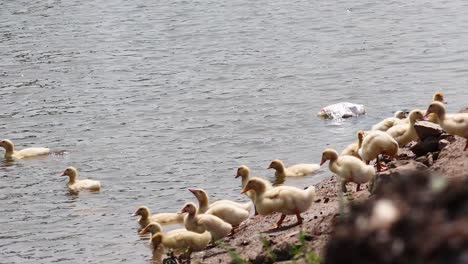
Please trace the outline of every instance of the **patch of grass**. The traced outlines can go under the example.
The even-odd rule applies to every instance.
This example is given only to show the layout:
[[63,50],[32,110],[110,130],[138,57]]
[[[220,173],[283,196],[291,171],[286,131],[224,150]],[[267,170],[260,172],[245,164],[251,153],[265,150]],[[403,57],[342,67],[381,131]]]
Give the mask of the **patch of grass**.
[[[308,237],[306,235],[303,231],[300,231],[298,239],[300,243],[285,245],[286,247],[279,247],[274,248],[270,241],[267,237],[260,235],[260,239],[262,243],[263,250],[265,251],[265,255],[261,254],[257,258],[254,262],[260,261],[263,263],[274,263],[277,261],[292,260],[292,263],[296,263],[300,260],[307,264],[320,264],[321,262],[319,255],[309,248],[307,244]],[[247,260],[234,249],[230,248],[223,244],[219,246],[227,251],[231,259],[230,263],[235,264],[247,264],[250,262]]]
[[271,244],[269,240],[263,236],[260,237],[263,245],[263,249],[267,252],[267,256],[272,262],[276,262],[277,258],[277,256],[275,252],[274,252]]
[[226,250],[231,259],[231,264],[248,264],[249,262],[241,256],[241,254],[234,249],[227,246],[223,243],[221,242],[216,245],[225,250]]
[[228,249],[228,253],[231,258],[231,264],[248,264],[249,262],[242,257],[238,252],[233,249]]
[[306,237],[303,231],[301,230],[299,234],[299,244],[296,244],[291,247],[289,252],[293,257],[293,263],[297,263],[297,260],[301,259],[305,260],[305,263],[310,264],[319,264],[320,262],[320,257],[313,251],[309,250],[306,243]]

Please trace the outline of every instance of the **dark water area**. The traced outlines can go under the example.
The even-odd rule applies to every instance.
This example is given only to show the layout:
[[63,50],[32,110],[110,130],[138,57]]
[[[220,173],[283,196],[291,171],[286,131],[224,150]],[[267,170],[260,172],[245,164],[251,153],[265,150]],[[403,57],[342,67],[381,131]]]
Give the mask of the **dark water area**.
[[[147,263],[151,258],[150,251],[136,233],[136,224],[131,215],[138,205],[147,205],[155,212],[170,212],[180,209],[184,202],[194,200],[187,188],[202,187],[214,198],[246,199],[240,193],[240,181],[233,177],[239,164],[249,165],[253,174],[272,178],[274,172],[265,170],[272,159],[282,159],[286,164],[319,163],[323,148],[332,147],[341,150],[354,140],[357,129],[369,129],[374,123],[400,109],[426,108],[434,91],[443,90],[451,113],[467,105],[468,60],[468,1],[394,1],[378,3],[374,1],[164,1],[117,1],[0,1],[0,138],[12,139],[17,147],[42,146],[68,151],[63,155],[0,163],[0,263]],[[342,121],[323,121],[315,116],[321,107],[343,101],[365,104],[369,115]],[[66,166],[77,166],[81,177],[99,179],[104,189],[99,193],[82,192],[77,196],[68,194],[65,178],[59,176]],[[287,180],[286,184],[303,187],[314,184],[331,174],[325,169],[315,176]]]

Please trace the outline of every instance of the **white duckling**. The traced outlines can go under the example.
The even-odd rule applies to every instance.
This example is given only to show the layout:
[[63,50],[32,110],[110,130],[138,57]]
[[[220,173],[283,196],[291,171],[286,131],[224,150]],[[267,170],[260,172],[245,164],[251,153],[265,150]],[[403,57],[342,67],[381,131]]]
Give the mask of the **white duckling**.
[[409,123],[407,124],[401,124],[393,127],[386,131],[389,135],[393,137],[398,143],[400,148],[401,147],[402,147],[414,140],[418,140],[418,138],[414,125],[416,121],[423,120],[423,115],[421,111],[417,110],[414,110],[409,113]]
[[70,191],[77,192],[84,190],[95,191],[99,191],[101,187],[101,185],[99,181],[88,179],[78,180],[78,172],[76,168],[72,167],[67,167],[63,172],[61,176],[67,176],[69,177],[69,181],[67,184],[67,186]]
[[317,164],[297,164],[286,168],[281,160],[276,159],[271,162],[268,168],[269,169],[275,169],[275,175],[278,179],[279,178],[298,176],[304,176],[311,175],[319,169],[321,167]]
[[186,203],[179,213],[181,214],[186,213],[184,220],[184,224],[186,229],[197,233],[202,233],[206,231],[210,232],[213,241],[216,241],[227,236],[231,233],[233,229],[231,225],[220,218],[214,215],[208,214],[199,214],[195,204],[191,203]]
[[360,141],[360,147],[358,151],[359,155],[367,165],[371,160],[376,159],[377,171],[382,171],[382,165],[379,160],[379,155],[382,154],[387,155],[393,158],[398,154],[398,143],[388,134],[382,131],[376,130],[374,131],[370,131],[366,133],[364,139]]
[[151,215],[150,210],[147,206],[141,206],[137,208],[137,209],[133,214],[132,216],[140,216],[140,218],[138,222],[142,228],[146,227],[149,223],[156,222],[162,225],[181,224],[182,224],[184,220],[184,216],[177,213],[160,213]]
[[189,188],[188,190],[193,194],[194,194],[197,199],[199,203],[199,211],[200,213],[204,213],[213,206],[219,205],[222,204],[228,204],[250,212],[252,208],[252,203],[248,202],[244,203],[235,202],[230,200],[225,199],[216,201],[212,203],[209,202],[209,199],[207,194],[205,190],[201,189],[199,189]]
[[[241,177],[241,189],[243,189],[249,179],[250,171],[249,167],[246,166],[246,165],[242,165],[237,169],[237,173],[235,177],[236,178]],[[255,195],[253,191],[250,191],[245,193],[253,202],[254,200]]]
[[177,250],[188,250],[188,256],[190,257],[191,253],[204,250],[208,245],[211,241],[211,234],[208,232],[198,233],[185,230],[185,232],[179,232],[172,234],[168,234],[160,232],[153,235],[150,242],[154,251],[158,250],[158,249],[161,244],[166,248]]
[[345,148],[341,153],[341,155],[348,155],[353,156],[360,159],[362,158],[359,155],[358,151],[360,147],[360,144],[362,144],[362,142],[364,135],[364,131],[360,130],[357,133],[358,141],[352,143]]
[[0,141],[0,146],[4,148],[5,149],[5,153],[4,158],[7,159],[19,159],[49,154],[51,149],[47,148],[40,148],[36,147],[32,148],[27,148],[20,150],[15,150],[14,145],[12,141],[8,139],[4,139]]
[[403,123],[402,120],[403,120],[407,117],[406,116],[405,112],[401,111],[396,111],[393,117],[386,118],[373,126],[371,130],[375,130],[386,131],[392,127]]
[[342,180],[342,188],[343,192],[347,192],[346,187],[347,182],[353,182],[357,184],[356,191],[359,191],[360,187],[360,184],[363,184],[371,180],[375,175],[375,171],[374,167],[370,165],[366,165],[363,161],[355,157],[346,155],[344,156],[338,156],[338,154],[335,150],[331,149],[325,149],[322,154],[321,165],[328,160],[330,161],[329,166],[330,171],[338,175]]
[[297,219],[297,224],[302,224],[303,220],[300,214],[306,211],[311,205],[315,196],[315,186],[310,186],[305,190],[290,186],[283,186],[269,187],[269,183],[265,180],[254,176],[253,178],[249,179],[245,187],[243,188],[242,193],[246,193],[250,190],[254,190],[256,195],[255,200],[255,205],[259,214],[262,215],[268,215],[276,212],[281,213],[281,217],[272,229],[281,227],[286,215],[296,215]]
[[252,208],[252,204],[248,202],[249,210],[244,209],[238,206],[239,203],[236,203],[228,200],[224,200],[218,201],[210,205],[208,202],[208,197],[205,191],[201,189],[188,189],[193,193],[197,199],[199,203],[199,207],[198,212],[201,214],[211,214],[216,216],[220,218],[224,221],[230,224],[235,228],[239,226],[244,220],[248,219],[250,210]]
[[468,113],[458,113],[450,114],[450,116],[447,116],[445,106],[441,102],[433,101],[429,106],[426,112],[426,116],[432,114],[436,116],[439,124],[443,130],[452,135],[456,135],[465,138],[466,140],[464,151],[468,148]]

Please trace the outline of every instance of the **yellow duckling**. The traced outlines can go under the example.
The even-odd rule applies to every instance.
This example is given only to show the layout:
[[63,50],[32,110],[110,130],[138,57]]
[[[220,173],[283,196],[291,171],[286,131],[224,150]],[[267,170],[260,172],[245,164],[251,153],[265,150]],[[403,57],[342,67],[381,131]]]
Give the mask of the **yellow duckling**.
[[[241,177],[241,184],[242,182],[241,189],[243,189],[244,188],[246,184],[249,179],[250,174],[250,170],[246,165],[242,165],[237,169],[237,173],[235,177],[236,178]],[[253,190],[252,190],[245,193],[251,200],[255,206],[255,194]],[[255,208],[255,212],[254,215],[258,215],[258,213]]]
[[357,133],[358,141],[352,143],[345,148],[341,153],[341,155],[348,155],[353,156],[360,159],[362,158],[359,155],[358,151],[360,147],[360,144],[362,144],[362,142],[364,135],[365,132],[361,130],[360,129]]
[[353,182],[357,184],[356,191],[360,191],[360,184],[363,184],[371,180],[375,175],[375,171],[372,165],[366,165],[363,161],[353,156],[346,155],[344,156],[338,156],[338,154],[335,150],[331,149],[325,149],[322,154],[321,165],[325,163],[326,161],[330,160],[329,167],[330,171],[338,175],[342,180],[342,188],[343,192],[347,192],[346,185],[349,182]]
[[272,229],[281,227],[286,215],[296,215],[297,219],[297,224],[302,224],[303,220],[300,214],[306,211],[311,205],[315,196],[315,186],[310,186],[305,190],[290,186],[281,186],[271,187],[267,181],[258,177],[254,177],[249,179],[245,187],[243,188],[242,193],[245,193],[251,190],[255,191],[255,205],[257,210],[260,215],[268,215],[276,212],[281,213],[281,217]]
[[48,148],[35,148],[37,147],[32,148],[28,148],[20,150],[16,150],[12,141],[8,139],[4,139],[0,141],[0,146],[4,148],[5,149],[5,153],[4,158],[7,159],[19,159],[38,156],[42,155],[46,155],[50,153],[50,149]]
[[95,191],[99,191],[101,187],[101,185],[99,181],[88,179],[78,180],[78,173],[76,168],[72,167],[67,167],[64,171],[61,176],[67,176],[69,177],[69,181],[67,184],[67,186],[70,191],[77,192],[84,190]]
[[417,110],[412,110],[414,111],[411,111],[408,118],[409,118],[409,124],[403,124],[395,126],[386,131],[389,135],[393,137],[398,143],[400,148],[401,147],[402,147],[414,140],[418,140],[418,138],[414,125],[416,121],[423,120],[423,115],[421,111]]
[[[250,170],[246,165],[242,165],[237,169],[237,173],[235,177],[236,178],[241,177],[241,188],[244,188],[248,180],[249,180]],[[251,191],[244,193],[253,201],[255,194],[252,192],[254,191]]]
[[[441,103],[443,104],[445,103],[444,96],[443,92],[437,91],[439,92],[434,93],[432,100],[434,102],[436,101]],[[427,113],[427,111],[426,110],[425,117],[428,121],[438,124],[439,124],[439,121],[437,115],[434,113]]]
[[284,163],[280,160],[276,159],[271,162],[268,168],[269,169],[275,169],[275,176],[278,178],[290,177],[299,176],[304,176],[311,175],[319,169],[321,167],[317,164],[299,164],[293,165],[287,168],[285,168]]
[[233,228],[230,224],[224,221],[220,218],[214,215],[210,214],[199,214],[198,210],[194,204],[190,202],[185,204],[183,208],[179,212],[180,214],[187,213],[184,219],[184,224],[186,229],[190,231],[198,233],[202,233],[206,231],[210,232],[213,241],[216,241],[227,236],[232,232]]
[[160,213],[151,215],[150,210],[147,206],[141,206],[137,208],[137,209],[133,214],[132,216],[140,216],[140,219],[138,221],[142,229],[148,225],[153,222],[156,222],[162,225],[181,224],[183,223],[184,217],[185,216],[175,213]]
[[398,154],[398,143],[388,134],[382,131],[376,130],[367,132],[363,140],[361,139],[360,147],[358,151],[359,155],[367,165],[371,160],[376,159],[377,171],[382,171],[382,165],[379,160],[379,155],[382,154],[387,155],[393,158]]
[[198,233],[185,230],[185,232],[179,232],[172,234],[168,234],[160,232],[153,235],[150,242],[154,252],[158,249],[161,244],[166,248],[177,250],[188,250],[188,258],[192,254],[190,253],[204,250],[208,246],[211,241],[211,234],[208,232]]
[[[152,235],[153,235],[159,232],[162,232],[162,228],[160,224],[156,222],[151,222],[153,223],[149,223],[146,227],[142,229],[139,233],[141,235],[148,233],[149,233]],[[167,235],[173,235],[179,232],[183,232],[187,231],[185,228],[183,229],[176,229],[166,232]],[[183,216],[185,215],[181,214],[179,215]]]
[[402,124],[402,120],[406,118],[406,116],[405,112],[401,111],[396,111],[393,117],[386,118],[373,126],[372,126],[371,130],[375,130],[386,131],[392,127],[396,125]]
[[457,113],[451,114],[448,117],[446,113],[445,107],[442,103],[434,101],[430,104],[426,112],[426,116],[432,114],[436,116],[439,124],[443,130],[452,135],[456,135],[465,138],[466,140],[464,151],[468,148],[468,113]]
[[252,203],[246,203],[248,206],[248,210],[244,209],[245,205],[242,207],[243,204],[238,203],[228,200],[221,200],[214,203],[210,205],[208,201],[208,196],[204,190],[200,189],[188,189],[193,193],[197,199],[199,204],[198,212],[201,214],[211,214],[216,216],[229,223],[234,227],[238,227],[244,220],[248,219],[250,213],[249,213],[252,207]]

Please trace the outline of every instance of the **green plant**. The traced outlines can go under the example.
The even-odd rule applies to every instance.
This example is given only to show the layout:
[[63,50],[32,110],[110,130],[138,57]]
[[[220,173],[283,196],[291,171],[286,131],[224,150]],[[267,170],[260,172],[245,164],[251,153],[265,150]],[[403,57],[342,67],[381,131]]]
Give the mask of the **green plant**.
[[226,250],[231,259],[231,263],[234,264],[248,264],[248,261],[243,258],[235,249],[227,247],[224,243],[221,242],[216,244],[222,249]]
[[306,237],[305,233],[301,230],[299,234],[299,244],[296,244],[291,247],[290,252],[289,252],[292,257],[293,255],[293,263],[297,263],[297,260],[301,259],[305,260],[305,263],[310,264],[319,264],[320,262],[320,258],[315,252],[308,249],[306,242]]
[[270,241],[263,236],[260,236],[263,245],[263,249],[265,249],[267,253],[267,255],[271,260],[272,262],[276,262],[277,258],[277,256],[273,250],[271,245]]
[[248,260],[247,262],[238,252],[233,249],[228,249],[228,253],[231,258],[231,263],[234,264],[248,264]]

